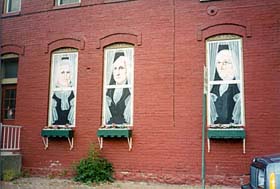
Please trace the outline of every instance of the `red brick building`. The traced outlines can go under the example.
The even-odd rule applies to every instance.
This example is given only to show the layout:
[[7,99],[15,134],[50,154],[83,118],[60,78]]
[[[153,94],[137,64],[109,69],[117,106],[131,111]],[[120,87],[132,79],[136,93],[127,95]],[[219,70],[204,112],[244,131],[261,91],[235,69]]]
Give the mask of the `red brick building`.
[[[23,156],[23,168],[35,174],[47,174],[71,169],[71,165],[86,155],[92,142],[98,144],[97,132],[101,125],[117,125],[132,126],[133,150],[128,150],[127,140],[118,138],[104,138],[102,155],[113,163],[117,179],[155,181],[173,183],[199,184],[201,175],[202,125],[203,105],[202,101],[204,81],[207,81],[207,126],[214,125],[228,131],[235,126],[246,135],[246,153],[243,153],[243,136],[238,139],[211,139],[211,152],[205,149],[206,179],[208,184],[240,184],[249,172],[248,166],[253,156],[279,152],[280,144],[279,86],[280,64],[280,4],[278,0],[230,0],[210,1],[163,0],[159,1],[141,0],[38,0],[34,1],[18,0],[3,0],[1,22],[1,40],[2,72],[1,87],[2,91],[1,118],[3,123],[23,126],[21,136],[21,152]],[[234,105],[239,104],[239,108],[231,108],[232,121],[219,121],[218,107],[214,100],[217,116],[212,117],[211,94],[214,86],[223,86],[227,90],[229,85],[234,85],[238,97],[232,97]],[[124,89],[128,91],[130,99],[128,113],[120,118],[124,121],[108,121],[112,116],[105,107],[109,89]],[[228,50],[237,54],[237,67],[233,66],[234,70],[233,76],[228,80],[222,78],[215,80],[211,64],[215,66],[219,45],[226,45]],[[126,83],[120,86],[109,83],[112,69],[109,62],[118,50],[125,52],[129,62],[128,78]],[[74,131],[74,146],[70,151],[68,141],[58,138],[50,139],[48,149],[44,149],[41,136],[42,129],[46,126],[69,124]],[[69,122],[54,124],[58,114],[52,113],[56,106],[53,97],[57,91],[73,91],[73,102],[67,95],[66,109],[73,106],[71,121],[68,113]],[[56,73],[60,68],[55,66],[65,58],[71,63],[72,81],[68,88],[56,87]],[[204,80],[204,65],[209,72]],[[206,145],[208,133],[212,129],[206,128]]]

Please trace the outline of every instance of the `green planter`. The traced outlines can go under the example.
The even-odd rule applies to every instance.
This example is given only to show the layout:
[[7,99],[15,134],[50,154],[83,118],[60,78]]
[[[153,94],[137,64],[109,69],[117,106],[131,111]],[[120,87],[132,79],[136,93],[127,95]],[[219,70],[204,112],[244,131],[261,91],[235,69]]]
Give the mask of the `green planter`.
[[51,138],[67,138],[69,143],[70,149],[71,150],[73,149],[74,143],[74,130],[70,129],[43,129],[41,132],[42,139],[45,147],[45,151],[48,147],[48,139]]
[[43,129],[41,132],[41,136],[44,137],[60,137],[73,138],[74,136],[74,130],[70,129]]
[[216,129],[208,128],[207,136],[208,138],[208,151],[209,153],[211,148],[210,145],[210,140],[213,139],[221,140],[230,139],[238,139],[243,141],[243,152],[245,155],[246,151],[246,147],[245,143],[246,139],[246,134],[244,129],[233,129],[229,128],[221,129]]
[[245,130],[243,129],[208,129],[208,138],[211,139],[244,139],[246,136]]
[[112,138],[116,137],[119,138],[124,137],[128,138],[132,136],[132,130],[130,129],[99,129],[97,132],[97,136],[100,137],[108,138],[108,137]]
[[103,147],[103,138],[127,138],[129,149],[130,152],[132,149],[132,130],[127,128],[122,129],[118,128],[112,128],[108,129],[104,128],[104,129],[102,128],[97,131],[97,134],[99,142],[100,149],[104,148]]

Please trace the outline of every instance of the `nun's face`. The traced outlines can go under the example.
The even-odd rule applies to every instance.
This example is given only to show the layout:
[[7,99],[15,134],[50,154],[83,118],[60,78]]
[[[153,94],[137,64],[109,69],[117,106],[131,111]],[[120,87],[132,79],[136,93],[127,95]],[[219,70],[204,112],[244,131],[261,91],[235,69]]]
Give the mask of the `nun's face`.
[[125,60],[124,56],[120,56],[113,64],[113,74],[114,80],[115,80],[117,85],[120,85],[125,84],[127,78],[127,74],[126,59]]
[[58,82],[59,86],[64,87],[70,87],[71,81],[71,72],[69,64],[63,64],[61,65],[60,65],[59,69],[58,78]]
[[235,77],[235,73],[234,69],[232,56],[230,51],[228,50],[222,50],[217,54],[216,61],[216,65],[217,71],[222,80],[231,80]]

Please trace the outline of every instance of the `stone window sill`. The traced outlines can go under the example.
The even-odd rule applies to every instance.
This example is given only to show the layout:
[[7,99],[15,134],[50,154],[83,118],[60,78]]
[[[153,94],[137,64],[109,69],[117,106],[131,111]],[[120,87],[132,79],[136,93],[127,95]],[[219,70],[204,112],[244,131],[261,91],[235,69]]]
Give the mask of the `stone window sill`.
[[0,16],[3,18],[17,16],[19,16],[21,12],[19,11],[16,12],[4,13]]

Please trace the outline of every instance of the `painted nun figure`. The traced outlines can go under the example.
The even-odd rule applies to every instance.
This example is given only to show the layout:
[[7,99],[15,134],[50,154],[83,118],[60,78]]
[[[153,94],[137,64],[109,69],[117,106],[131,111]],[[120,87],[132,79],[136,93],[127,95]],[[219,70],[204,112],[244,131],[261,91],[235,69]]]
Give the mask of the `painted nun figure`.
[[72,65],[69,59],[69,57],[62,57],[58,63],[57,67],[55,88],[59,89],[63,89],[62,90],[54,91],[54,93],[52,97],[52,124],[55,125],[73,125],[74,119],[74,98],[75,98],[73,90],[69,89],[73,86],[72,79],[72,71],[73,73]]
[[128,87],[125,86],[128,84],[128,67],[129,61],[124,52],[122,51],[116,51],[114,55],[112,68],[112,72],[109,84],[111,86],[116,86],[113,88],[109,88],[106,93],[106,101],[107,105],[106,110],[105,123],[110,125],[111,124],[130,124],[131,114],[131,93]]
[[[214,84],[210,90],[210,97],[211,119],[211,124],[231,124],[235,125],[241,123],[241,112],[240,91],[239,86],[235,83],[231,84],[221,82],[221,84]],[[236,55],[229,44],[219,44],[216,52],[217,52],[215,60],[215,69],[214,76],[211,77],[216,81],[233,81],[239,79],[239,61]]]

